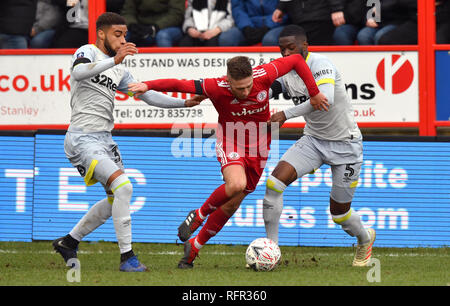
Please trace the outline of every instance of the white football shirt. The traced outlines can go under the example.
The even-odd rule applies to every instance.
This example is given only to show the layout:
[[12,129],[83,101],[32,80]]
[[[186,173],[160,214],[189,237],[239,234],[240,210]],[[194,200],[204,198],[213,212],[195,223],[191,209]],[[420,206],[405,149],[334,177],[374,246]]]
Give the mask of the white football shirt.
[[[320,90],[320,84],[334,84],[334,103],[330,106],[328,111],[313,111],[303,116],[306,122],[304,130],[304,134],[313,136],[321,139],[335,141],[361,138],[361,133],[354,117],[354,111],[346,91],[345,86],[340,73],[332,62],[324,55],[309,52],[306,62],[310,69]],[[285,91],[288,92],[295,104],[306,103],[309,99],[308,91],[303,81],[294,70],[286,74],[277,80],[281,81]]]

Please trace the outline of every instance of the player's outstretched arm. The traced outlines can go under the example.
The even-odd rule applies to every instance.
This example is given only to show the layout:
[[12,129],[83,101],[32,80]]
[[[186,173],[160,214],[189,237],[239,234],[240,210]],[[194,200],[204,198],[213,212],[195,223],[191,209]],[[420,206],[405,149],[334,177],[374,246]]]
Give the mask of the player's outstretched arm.
[[146,83],[142,82],[138,82],[140,83],[132,83],[128,84],[128,89],[134,96],[138,98],[143,94],[149,90],[149,89]]
[[140,99],[150,105],[162,108],[175,108],[192,107],[200,104],[207,96],[197,95],[191,98],[184,100],[185,99],[174,98],[164,94],[151,90],[150,90],[139,96]]
[[152,90],[164,92],[175,92],[190,93],[202,95],[204,94],[199,81],[191,80],[165,79],[157,79],[159,80],[147,81],[139,83],[130,83],[128,87],[130,91],[134,92],[138,96],[150,89]]
[[149,90],[149,88],[146,82],[136,83],[131,81],[128,85],[128,90],[135,96],[139,98],[148,104],[151,105],[164,108],[191,107],[195,106],[201,103],[201,102],[208,97],[201,95],[197,95],[189,99],[184,100],[171,97],[153,90]]

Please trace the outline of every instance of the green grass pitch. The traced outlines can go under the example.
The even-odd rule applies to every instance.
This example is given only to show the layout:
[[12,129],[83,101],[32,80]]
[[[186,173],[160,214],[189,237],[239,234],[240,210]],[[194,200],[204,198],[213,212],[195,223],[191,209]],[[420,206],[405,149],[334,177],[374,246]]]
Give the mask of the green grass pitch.
[[182,256],[183,245],[168,244],[134,243],[134,249],[140,260],[150,268],[146,273],[124,273],[118,271],[119,259],[117,244],[109,242],[90,243],[82,242],[79,249],[80,271],[80,282],[69,282],[67,278],[68,270],[59,254],[54,252],[50,241],[36,241],[34,242],[0,242],[0,286],[26,286],[30,285],[51,286],[107,286],[111,285],[144,286],[323,286],[329,285],[334,286],[348,285],[367,286],[381,285],[386,286],[450,286],[450,248],[378,248],[375,244],[373,257],[379,260],[379,269],[375,271],[376,266],[364,267],[351,267],[354,251],[352,247],[281,247],[282,261],[275,271],[267,272],[256,272],[245,268],[245,255],[246,246],[214,245],[206,245],[202,250],[193,270],[180,270],[175,267]]

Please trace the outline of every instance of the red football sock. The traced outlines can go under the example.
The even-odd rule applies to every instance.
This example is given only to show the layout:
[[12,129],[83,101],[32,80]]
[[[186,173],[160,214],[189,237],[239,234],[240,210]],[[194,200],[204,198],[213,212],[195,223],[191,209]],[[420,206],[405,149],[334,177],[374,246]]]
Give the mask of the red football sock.
[[205,218],[219,207],[228,201],[231,198],[226,194],[225,189],[225,184],[223,184],[217,188],[209,197],[199,209],[200,214]]
[[225,214],[220,208],[215,211],[208,217],[207,221],[200,231],[196,238],[196,242],[200,245],[197,248],[202,246],[219,232],[231,217]]

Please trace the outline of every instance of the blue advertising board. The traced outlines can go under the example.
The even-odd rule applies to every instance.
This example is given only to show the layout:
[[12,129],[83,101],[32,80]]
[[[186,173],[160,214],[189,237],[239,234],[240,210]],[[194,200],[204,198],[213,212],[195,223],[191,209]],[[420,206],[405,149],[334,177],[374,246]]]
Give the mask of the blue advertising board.
[[14,137],[0,136],[0,240],[30,241],[32,233],[33,193],[34,163],[34,137]]
[[[364,162],[352,206],[362,217],[364,225],[377,230],[376,246],[397,247],[432,247],[449,246],[450,240],[450,142],[420,142],[364,141]],[[65,158],[63,146],[64,136],[38,134],[34,137],[0,137],[0,240],[50,240],[68,233],[88,209],[96,202],[106,196],[100,183],[87,187],[75,168]],[[133,184],[133,196],[130,208],[132,213],[133,241],[141,242],[176,243],[177,229],[189,211],[200,206],[216,187],[223,183],[219,165],[215,155],[214,138],[153,137],[116,136],[127,173]],[[351,246],[355,241],[332,222],[328,209],[331,184],[331,172],[329,166],[324,165],[314,173],[297,180],[284,191],[284,207],[280,224],[280,245],[303,246]],[[219,234],[209,242],[218,244],[247,244],[256,238],[265,236],[262,208],[266,179],[276,165],[281,156],[296,140],[280,140],[272,143],[272,151],[263,175],[255,192],[247,196],[239,209]],[[87,241],[116,241],[112,219],[85,237]]]
[[436,51],[435,55],[436,69],[436,120],[446,121],[450,120],[450,88],[449,84],[450,76],[450,51]]

